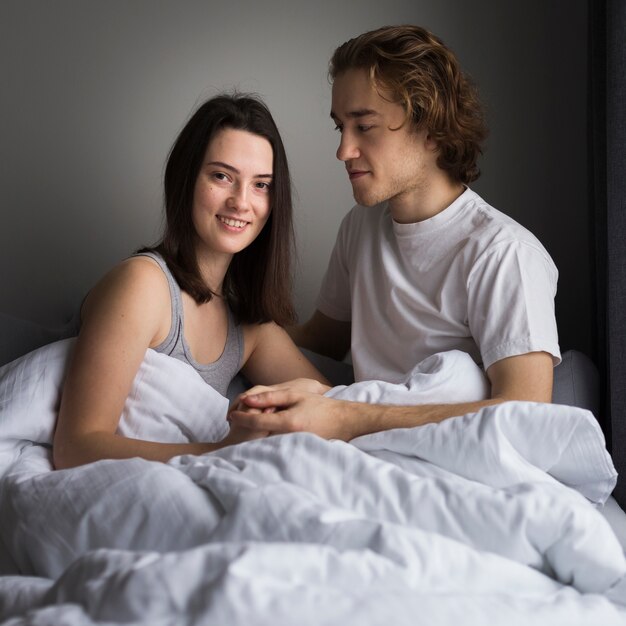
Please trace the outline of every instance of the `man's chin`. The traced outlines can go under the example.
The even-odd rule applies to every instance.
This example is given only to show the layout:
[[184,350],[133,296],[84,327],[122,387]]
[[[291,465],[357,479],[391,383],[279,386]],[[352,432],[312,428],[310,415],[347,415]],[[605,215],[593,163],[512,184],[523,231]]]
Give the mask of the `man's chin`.
[[365,185],[360,179],[359,182],[353,185],[353,196],[357,204],[366,207],[373,207],[389,199],[390,195],[389,190],[373,180],[367,181]]
[[375,201],[374,194],[373,194],[367,190],[353,185],[353,197],[357,204],[368,207],[373,206],[378,203]]
[[370,194],[356,194],[356,192],[353,196],[357,204],[366,207],[371,207],[376,205],[383,201],[383,200],[373,196]]

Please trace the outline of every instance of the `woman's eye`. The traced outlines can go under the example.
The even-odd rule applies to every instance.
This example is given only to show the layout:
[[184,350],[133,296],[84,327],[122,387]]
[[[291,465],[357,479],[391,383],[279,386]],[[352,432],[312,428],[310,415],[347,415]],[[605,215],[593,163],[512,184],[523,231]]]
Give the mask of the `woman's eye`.
[[219,181],[227,181],[228,179],[227,175],[221,172],[216,172],[212,174],[213,178]]
[[266,182],[257,182],[256,185],[257,188],[263,191],[267,191],[271,188],[271,184]]

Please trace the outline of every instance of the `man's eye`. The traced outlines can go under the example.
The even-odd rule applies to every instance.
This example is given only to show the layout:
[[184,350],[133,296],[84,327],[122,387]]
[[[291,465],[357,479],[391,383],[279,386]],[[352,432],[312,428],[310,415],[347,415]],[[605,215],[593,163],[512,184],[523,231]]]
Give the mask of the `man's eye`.
[[374,127],[370,125],[360,125],[359,124],[358,129],[360,132],[366,132],[370,130],[370,129]]
[[334,129],[336,131],[343,132],[343,126],[338,124],[337,124]]

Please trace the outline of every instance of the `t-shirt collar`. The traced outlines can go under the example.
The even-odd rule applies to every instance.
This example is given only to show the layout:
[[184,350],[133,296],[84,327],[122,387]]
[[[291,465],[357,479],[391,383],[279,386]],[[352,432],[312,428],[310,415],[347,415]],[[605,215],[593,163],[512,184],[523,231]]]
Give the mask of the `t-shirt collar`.
[[[392,219],[392,223],[394,234],[398,237],[411,237],[418,234],[427,233],[440,228],[456,217],[470,201],[476,198],[476,193],[466,186],[465,191],[445,209],[432,217],[419,222],[406,224],[397,222]],[[387,205],[387,212],[389,210]]]

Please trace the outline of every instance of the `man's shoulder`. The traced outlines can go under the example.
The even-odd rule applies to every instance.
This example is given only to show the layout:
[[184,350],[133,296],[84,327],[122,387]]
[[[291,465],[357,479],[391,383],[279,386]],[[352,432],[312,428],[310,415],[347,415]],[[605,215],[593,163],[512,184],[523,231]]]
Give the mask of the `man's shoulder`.
[[545,252],[545,248],[536,236],[527,228],[507,214],[497,209],[488,203],[480,196],[473,191],[466,205],[467,219],[471,220],[472,225],[470,239],[479,244],[481,248],[491,248],[515,244],[528,245]]

